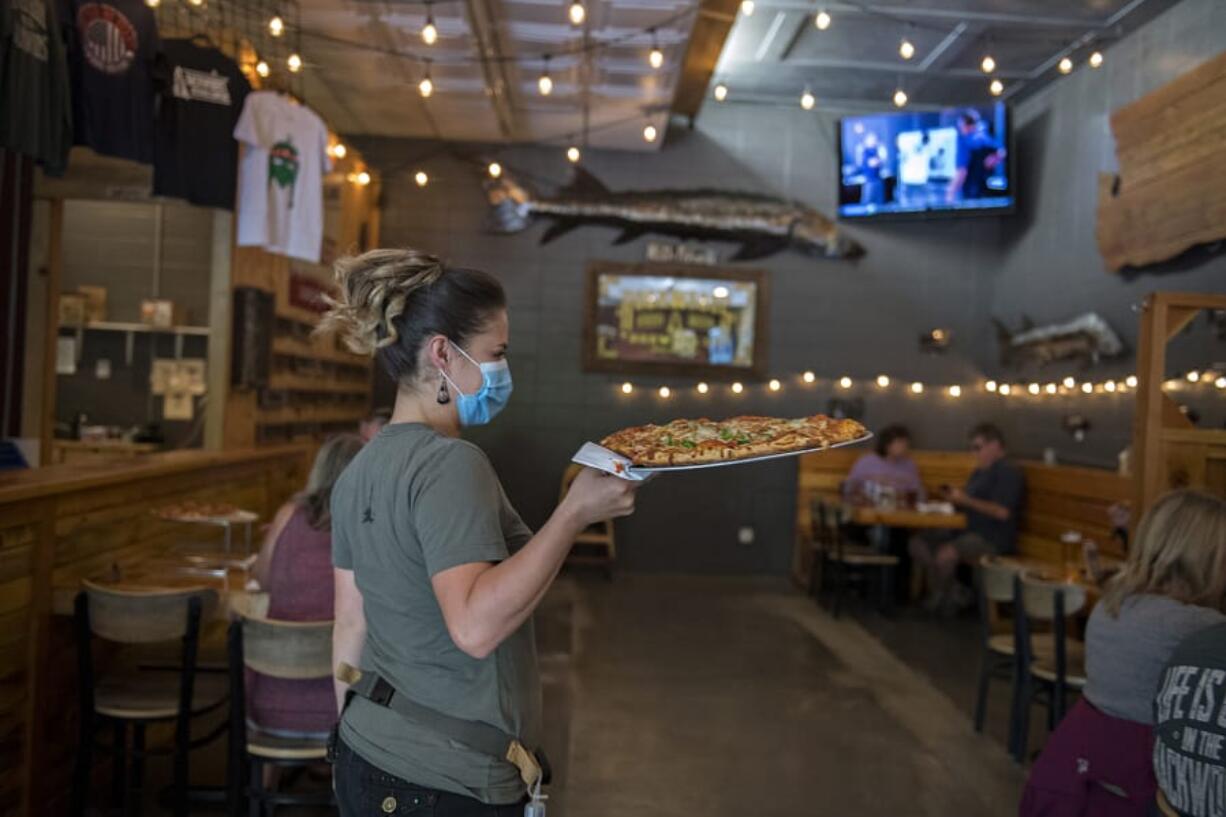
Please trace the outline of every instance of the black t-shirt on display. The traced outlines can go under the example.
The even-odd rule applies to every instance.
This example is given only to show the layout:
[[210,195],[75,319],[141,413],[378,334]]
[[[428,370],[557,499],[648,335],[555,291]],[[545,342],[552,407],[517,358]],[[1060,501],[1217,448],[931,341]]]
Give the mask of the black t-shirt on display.
[[47,172],[56,176],[64,170],[71,139],[71,109],[66,65],[61,33],[51,0],[6,0],[0,3],[0,145],[33,157],[42,162]]
[[107,0],[101,3],[82,0],[63,0],[61,19],[69,33],[68,44],[69,67],[72,84],[74,143],[91,147],[98,153],[152,164],[154,125],[152,68],[158,49],[158,35],[153,11],[141,0]]
[[154,194],[177,197],[198,205],[227,209],[234,208],[238,157],[238,145],[232,134],[250,87],[236,63],[215,48],[187,39],[164,40],[156,74],[159,99],[154,160]]

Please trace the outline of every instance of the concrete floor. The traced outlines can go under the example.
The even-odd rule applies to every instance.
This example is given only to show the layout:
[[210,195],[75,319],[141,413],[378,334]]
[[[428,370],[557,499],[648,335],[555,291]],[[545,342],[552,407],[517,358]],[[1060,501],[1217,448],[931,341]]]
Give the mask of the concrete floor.
[[[1003,708],[1000,734],[975,735],[962,687],[973,685],[975,635],[972,622],[933,622],[908,613],[889,621],[859,609],[837,621],[781,579],[618,575],[612,583],[586,573],[561,578],[537,616],[545,700],[546,746],[556,771],[548,812],[553,817],[911,817],[1015,815],[1024,773],[1008,759],[1003,747]],[[225,767],[220,746],[196,755],[192,776],[200,783],[219,783]],[[168,782],[168,763],[150,763],[149,776],[153,791]],[[278,810],[278,817],[316,817],[302,809]],[[159,812],[150,795],[145,815]],[[1001,685],[997,703],[1004,706],[1005,688]]]

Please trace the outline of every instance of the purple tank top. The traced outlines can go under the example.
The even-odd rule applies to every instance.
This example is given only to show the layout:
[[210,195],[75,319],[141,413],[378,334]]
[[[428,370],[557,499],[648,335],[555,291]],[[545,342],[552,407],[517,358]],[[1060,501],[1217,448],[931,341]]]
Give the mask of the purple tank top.
[[[297,621],[319,621],[333,619],[334,596],[330,527],[319,531],[308,524],[306,510],[299,505],[294,511],[277,540],[264,589],[270,596],[268,619]],[[329,732],[337,717],[332,679],[294,680],[274,678],[247,671],[249,719],[263,729],[290,735],[323,734]]]

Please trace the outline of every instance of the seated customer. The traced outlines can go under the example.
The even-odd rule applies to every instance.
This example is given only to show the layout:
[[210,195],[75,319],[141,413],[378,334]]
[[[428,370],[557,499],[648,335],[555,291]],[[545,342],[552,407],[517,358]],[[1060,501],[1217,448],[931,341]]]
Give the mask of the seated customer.
[[894,490],[900,500],[909,495],[922,500],[923,487],[917,466],[910,456],[911,442],[910,433],[905,426],[894,424],[881,429],[876,438],[875,453],[864,454],[856,461],[844,482],[843,489],[845,498],[852,499],[863,496],[870,484],[888,486]]
[[1226,814],[1226,651],[1226,623],[1201,630],[1183,640],[1175,650],[1164,672],[1155,700],[1155,745],[1153,755],[1153,770],[1158,784],[1157,813],[1171,817],[1191,817]]
[[1177,645],[1190,634],[1226,620],[1226,502],[1191,490],[1167,494],[1152,507],[1138,526],[1134,546],[1121,573],[1109,582],[1102,601],[1092,611],[1086,630],[1086,683],[1083,696],[1057,728],[1032,770],[1022,804],[1021,815],[1075,814],[1146,815],[1154,797],[1155,784],[1151,757],[1154,719],[1153,702],[1165,667]]
[[[327,440],[317,453],[305,491],[280,508],[271,525],[253,570],[256,580],[269,595],[268,618],[295,621],[325,621],[333,619],[334,591],[331,557],[331,520],[329,507],[333,484],[363,445],[359,436],[347,433]],[[251,671],[247,677],[249,697],[248,712],[250,721],[265,731],[289,737],[326,736],[337,719],[335,694],[332,679],[290,680],[267,677]]]
[[984,423],[971,430],[970,438],[977,465],[964,489],[945,488],[945,497],[967,516],[966,531],[936,531],[911,538],[910,551],[914,563],[927,569],[929,597],[925,605],[932,610],[947,610],[965,606],[971,602],[970,591],[954,582],[955,569],[960,561],[972,564],[985,554],[1005,555],[1016,551],[1018,517],[1024,501],[1025,477],[1020,468],[1007,459],[1003,434],[995,425]]

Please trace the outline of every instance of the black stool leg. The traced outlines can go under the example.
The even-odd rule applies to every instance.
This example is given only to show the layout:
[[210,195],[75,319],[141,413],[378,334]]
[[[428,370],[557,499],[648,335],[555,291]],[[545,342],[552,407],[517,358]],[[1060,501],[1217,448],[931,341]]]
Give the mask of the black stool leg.
[[993,662],[993,656],[989,650],[985,649],[982,652],[980,673],[978,683],[977,696],[974,711],[974,726],[976,732],[982,733],[986,712],[986,707]]
[[92,713],[82,712],[80,716],[80,731],[76,756],[70,804],[70,817],[83,817],[91,786],[93,754],[93,720]]
[[145,723],[133,723],[132,755],[130,781],[128,793],[131,800],[131,814],[135,817],[140,817],[143,805],[145,760]]
[[1033,693],[1030,680],[1022,674],[1018,708],[1017,739],[1014,754],[1015,759],[1020,763],[1024,762],[1029,746],[1029,724],[1033,698]]
[[1017,757],[1019,753],[1017,747],[1019,736],[1022,686],[1018,668],[1019,664],[1015,657],[1011,663],[1010,712],[1008,730],[1008,750],[1011,756]]
[[189,811],[189,767],[190,733],[185,725],[180,724],[177,728],[176,732],[173,765],[173,796],[175,817],[188,817]]
[[249,817],[262,817],[263,813],[264,788],[263,783],[263,763],[257,758],[252,757],[250,765],[250,780],[248,789],[249,805]]
[[112,798],[114,806],[126,817],[128,804],[126,795],[127,781],[126,761],[127,749],[127,739],[126,724],[120,720],[116,720],[113,725],[113,737]]

